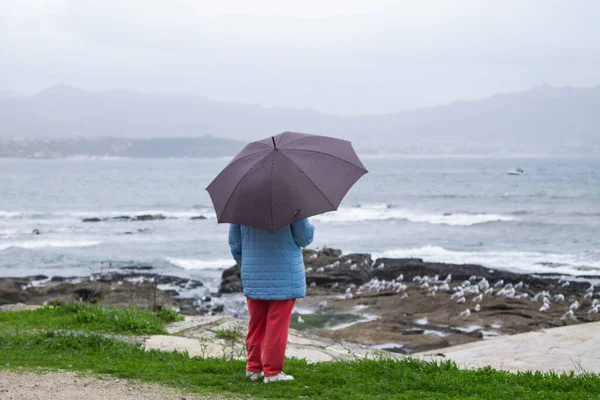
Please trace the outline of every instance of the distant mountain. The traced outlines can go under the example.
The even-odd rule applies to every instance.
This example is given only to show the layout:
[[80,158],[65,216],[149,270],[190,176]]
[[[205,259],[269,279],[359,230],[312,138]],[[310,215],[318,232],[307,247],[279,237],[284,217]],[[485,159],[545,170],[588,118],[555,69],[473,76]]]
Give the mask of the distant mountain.
[[478,101],[458,102],[443,106],[379,115],[347,116],[330,115],[307,109],[270,108],[234,102],[221,102],[186,94],[160,94],[123,90],[92,92],[60,84],[31,97],[0,98],[0,137],[57,138],[62,137],[179,138],[209,135],[239,140],[246,142],[288,130],[335,136],[352,140],[362,152],[379,153],[465,153],[496,154],[521,152],[534,153],[600,153],[600,87],[588,88],[561,88],[542,86],[523,92],[499,94]]
[[65,138],[49,139],[27,138],[23,139],[5,138],[0,138],[0,157],[25,158],[44,158],[83,157],[120,157],[143,158],[196,158],[200,157],[205,158],[232,156],[238,153],[244,146],[244,142],[206,136],[197,138],[166,138],[144,139],[116,138]]

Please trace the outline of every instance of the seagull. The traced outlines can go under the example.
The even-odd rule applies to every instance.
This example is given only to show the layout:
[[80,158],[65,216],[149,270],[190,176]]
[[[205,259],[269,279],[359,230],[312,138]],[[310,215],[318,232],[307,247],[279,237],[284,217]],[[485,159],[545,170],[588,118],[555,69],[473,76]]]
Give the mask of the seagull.
[[376,269],[380,270],[384,269],[385,265],[383,263],[379,263],[381,264],[377,265]]
[[504,281],[502,279],[498,281],[494,284],[494,287],[500,287],[504,285]]
[[434,292],[438,291],[438,286],[435,285],[433,286],[427,290],[429,291],[427,292]]
[[465,309],[467,310],[460,312],[459,316],[464,318],[468,318],[469,317],[471,313],[469,309]]
[[489,288],[485,290],[484,294],[489,295],[489,294],[493,294],[494,290],[493,288]]
[[468,280],[466,280],[462,282],[461,285],[462,287],[466,287],[471,285],[471,282]]
[[344,264],[347,265],[352,263],[352,260],[350,259],[348,259],[344,261]]
[[409,294],[405,293],[400,297],[400,299],[404,299],[408,297],[408,295]]
[[481,308],[480,304],[476,304],[475,309],[476,312],[478,312],[482,309]]
[[344,298],[344,299],[349,300],[347,299],[352,299],[353,297],[352,293],[345,293]]
[[585,299],[589,299],[593,297],[593,292],[586,292],[584,296],[582,297]]
[[316,287],[316,281],[313,281],[310,285],[310,287]]
[[445,278],[444,282],[449,284],[450,282],[451,284],[452,276],[451,274],[447,274],[449,275]]
[[452,294],[450,298],[452,299],[456,299],[462,297],[463,295],[462,291],[458,291],[453,294]]
[[305,323],[305,322],[301,316],[299,314],[298,319],[298,323]]
[[465,297],[461,297],[455,302],[458,303],[465,303],[466,301]]
[[566,281],[560,286],[564,287],[568,287],[570,284],[570,282],[568,281]]
[[327,307],[327,301],[322,301],[317,304],[317,308],[321,309],[325,309],[323,308]]
[[558,294],[554,296],[555,303],[556,302],[561,302],[565,300],[565,298],[563,294]]
[[350,270],[357,270],[357,264],[353,264],[350,266]]
[[396,279],[397,282],[403,281],[404,279],[404,278],[403,274],[400,274]]
[[514,286],[515,289],[521,289],[523,286],[523,282],[521,281],[516,284]]
[[508,290],[509,289],[513,288],[513,284],[511,283],[507,283],[504,287],[504,289]]
[[433,275],[435,276],[431,278],[431,281],[434,282],[438,282],[439,280],[439,275],[437,274],[435,275]]
[[339,286],[339,282],[335,282],[332,286],[332,290],[334,288],[338,288]]
[[593,299],[591,306],[594,307],[600,304],[600,300],[596,299]]
[[468,280],[470,281],[474,281],[478,279],[477,278],[475,275],[471,275],[473,276],[470,276]]
[[345,292],[346,294],[350,294],[352,293],[352,289],[349,287],[348,287]]
[[482,301],[483,297],[483,296],[484,295],[480,294],[478,295],[474,297],[473,296],[472,302],[474,302],[478,303]]
[[544,312],[549,310],[550,309],[550,305],[548,303],[544,303],[540,308],[539,311]]
[[442,291],[446,291],[450,290],[450,285],[449,287],[448,283],[442,283],[444,284],[440,285],[438,289]]
[[313,270],[313,268],[309,267],[304,271],[308,272],[312,272]]
[[592,284],[590,284],[590,287],[585,291],[588,292],[593,292],[595,286]]
[[578,301],[576,301],[572,303],[569,308],[572,311],[574,311],[578,309],[579,308],[579,304]]
[[550,304],[550,299],[549,301],[548,297],[543,297],[543,303],[546,304]]
[[322,267],[321,267],[317,269],[317,272],[324,272],[324,268]]
[[426,281],[420,285],[420,288],[425,289],[423,288],[427,288],[429,287],[429,283]]
[[418,276],[413,277],[412,281],[415,282],[419,281],[419,282],[421,281],[421,277],[417,275]]
[[598,306],[594,306],[596,307],[592,307],[590,310],[589,309],[587,313],[590,314],[597,314],[599,312],[599,308]]
[[563,320],[567,318],[573,318],[574,320],[574,315],[573,310],[568,310],[562,317],[561,315],[561,320]]

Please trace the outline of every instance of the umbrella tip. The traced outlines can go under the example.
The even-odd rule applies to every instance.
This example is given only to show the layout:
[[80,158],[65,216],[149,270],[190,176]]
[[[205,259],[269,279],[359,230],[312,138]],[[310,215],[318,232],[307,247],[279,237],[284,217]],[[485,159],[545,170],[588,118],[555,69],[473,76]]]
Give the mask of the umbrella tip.
[[273,146],[274,144],[274,149],[277,149],[274,137],[272,135]]

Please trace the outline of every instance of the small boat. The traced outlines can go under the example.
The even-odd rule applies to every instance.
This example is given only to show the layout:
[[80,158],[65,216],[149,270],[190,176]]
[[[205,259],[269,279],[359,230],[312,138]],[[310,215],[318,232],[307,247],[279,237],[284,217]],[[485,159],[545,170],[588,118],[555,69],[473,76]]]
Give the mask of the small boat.
[[508,171],[508,175],[524,175],[524,170],[520,168],[516,168],[516,169]]

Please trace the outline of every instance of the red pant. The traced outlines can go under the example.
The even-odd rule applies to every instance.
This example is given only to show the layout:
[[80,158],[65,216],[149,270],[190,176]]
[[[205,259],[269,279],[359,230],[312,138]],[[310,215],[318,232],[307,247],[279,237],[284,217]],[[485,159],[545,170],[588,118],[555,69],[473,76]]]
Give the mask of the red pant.
[[285,353],[292,310],[296,299],[284,300],[259,300],[247,299],[248,308],[250,316],[248,334],[246,339],[247,357],[248,357],[246,370],[252,372],[263,372],[266,377],[278,375],[283,370]]

